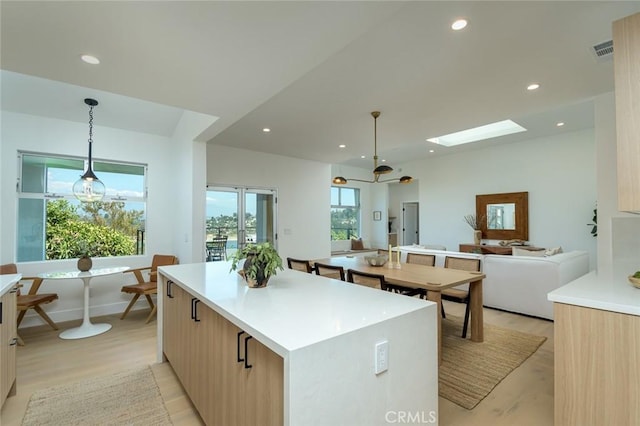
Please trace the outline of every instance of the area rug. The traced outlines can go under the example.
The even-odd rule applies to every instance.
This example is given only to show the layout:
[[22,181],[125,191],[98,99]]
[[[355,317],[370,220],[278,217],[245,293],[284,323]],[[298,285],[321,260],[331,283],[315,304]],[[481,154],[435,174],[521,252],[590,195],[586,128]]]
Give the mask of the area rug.
[[22,425],[26,426],[39,425],[147,425],[171,425],[172,423],[165,407],[152,371],[149,366],[144,368],[125,371],[107,376],[93,378],[70,384],[60,385],[35,392],[30,399]]
[[442,320],[442,363],[439,369],[439,395],[467,409],[472,409],[494,389],[501,381],[535,352],[547,338],[485,324],[484,329],[484,341],[480,343],[461,338],[462,324],[462,319],[454,316],[447,315],[447,319]]

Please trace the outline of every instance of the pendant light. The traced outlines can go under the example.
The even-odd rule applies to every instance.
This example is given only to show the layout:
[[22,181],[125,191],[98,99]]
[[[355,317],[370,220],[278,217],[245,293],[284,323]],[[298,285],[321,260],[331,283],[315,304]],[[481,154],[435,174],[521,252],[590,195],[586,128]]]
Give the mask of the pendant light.
[[[373,160],[374,158],[373,180],[349,179],[349,180],[368,183],[385,183],[395,181],[404,184],[412,183],[413,178],[409,176],[403,176],[399,178],[382,180],[379,180],[380,175],[391,173],[393,168],[385,164],[378,165],[377,146],[377,119],[380,115],[380,111],[374,111],[370,113],[374,119],[374,153]],[[338,185],[343,185],[348,183],[348,179],[341,176],[337,176],[333,178],[332,183]]]
[[97,178],[92,169],[92,151],[93,115],[93,108],[99,104],[95,99],[88,98],[84,100],[85,104],[89,106],[89,137],[88,141],[89,145],[88,154],[88,164],[86,172],[82,175],[80,179],[73,184],[73,193],[76,198],[82,202],[92,202],[102,200],[105,194],[105,185]]

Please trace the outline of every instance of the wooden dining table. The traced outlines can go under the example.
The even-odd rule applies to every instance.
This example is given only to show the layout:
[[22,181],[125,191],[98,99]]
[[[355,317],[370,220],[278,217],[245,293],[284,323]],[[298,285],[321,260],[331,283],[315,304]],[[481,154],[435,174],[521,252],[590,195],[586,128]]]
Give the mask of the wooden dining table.
[[486,276],[481,272],[475,272],[439,267],[408,263],[387,262],[384,266],[370,266],[363,257],[344,257],[319,259],[314,262],[340,266],[346,270],[351,269],[362,272],[384,275],[386,282],[407,287],[427,290],[427,299],[437,304],[437,313],[438,349],[439,363],[442,359],[442,320],[440,315],[442,303],[441,290],[469,283],[471,342],[482,342],[484,338],[483,323],[482,281]]

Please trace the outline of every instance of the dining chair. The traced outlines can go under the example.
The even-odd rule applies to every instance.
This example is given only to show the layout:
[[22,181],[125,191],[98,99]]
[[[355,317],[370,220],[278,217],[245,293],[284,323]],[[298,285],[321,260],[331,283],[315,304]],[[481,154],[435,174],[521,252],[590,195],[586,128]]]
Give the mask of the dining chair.
[[206,241],[207,255],[207,261],[218,261],[227,260],[226,248],[228,236],[215,236],[212,241]]
[[311,273],[313,272],[313,268],[308,260],[295,259],[290,257],[287,257],[287,264],[289,269],[296,270],[304,272]]
[[[58,294],[54,293],[37,293],[44,279],[37,277],[22,277],[20,282],[27,281],[32,281],[31,285],[27,294],[22,294],[19,287],[17,294],[17,309],[18,313],[17,320],[18,327],[29,309],[33,309],[43,319],[55,330],[58,330],[58,326],[46,313],[42,308],[41,305],[49,303],[58,299]],[[0,274],[14,274],[18,273],[16,264],[10,264],[0,265]],[[19,343],[24,344],[20,338]]]
[[[469,305],[470,300],[469,293],[469,289],[455,288],[442,289],[441,293],[442,299],[459,303],[463,303],[466,305],[465,312],[462,335],[462,338],[466,338],[469,321],[470,306]],[[450,256],[446,256],[445,259],[444,267],[474,272],[480,272],[481,264],[480,259],[472,258],[466,258]],[[446,316],[443,305],[441,303],[441,314],[444,319]]]
[[[157,267],[178,264],[178,257],[171,255],[161,255],[157,254],[153,256],[151,266],[127,270],[123,273],[134,273],[135,277],[138,282],[137,284],[123,286],[121,290],[123,293],[133,294],[133,297],[122,315],[120,319],[124,319],[136,302],[140,296],[144,295],[150,305],[151,311],[147,318],[146,323],[150,322],[156,312],[157,308],[151,297],[152,294],[157,294]],[[147,277],[143,276],[143,271],[149,271]]]
[[314,267],[316,275],[318,275],[345,281],[345,275],[344,268],[341,266],[326,264],[315,262]]
[[436,256],[431,254],[421,254],[408,252],[406,259],[406,263],[419,264],[429,266],[435,266]]
[[414,296],[419,294],[419,290],[387,283],[383,274],[368,273],[351,269],[347,269],[347,281],[353,283],[367,286],[398,294],[409,296]]

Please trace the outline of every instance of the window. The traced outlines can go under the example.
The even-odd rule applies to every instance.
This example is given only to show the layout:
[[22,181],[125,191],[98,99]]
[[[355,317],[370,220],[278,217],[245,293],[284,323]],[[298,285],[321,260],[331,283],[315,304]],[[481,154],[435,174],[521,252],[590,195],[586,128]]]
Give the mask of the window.
[[358,238],[360,234],[360,210],[359,189],[343,187],[331,187],[331,240],[348,240],[352,237]]
[[144,228],[146,209],[146,165],[93,161],[93,169],[106,187],[106,195],[102,201],[93,203],[80,203],[72,194],[72,185],[86,170],[86,160],[71,157],[49,156],[41,154],[19,153],[17,236],[17,262],[77,258],[85,247],[90,256],[96,257],[144,254]]

